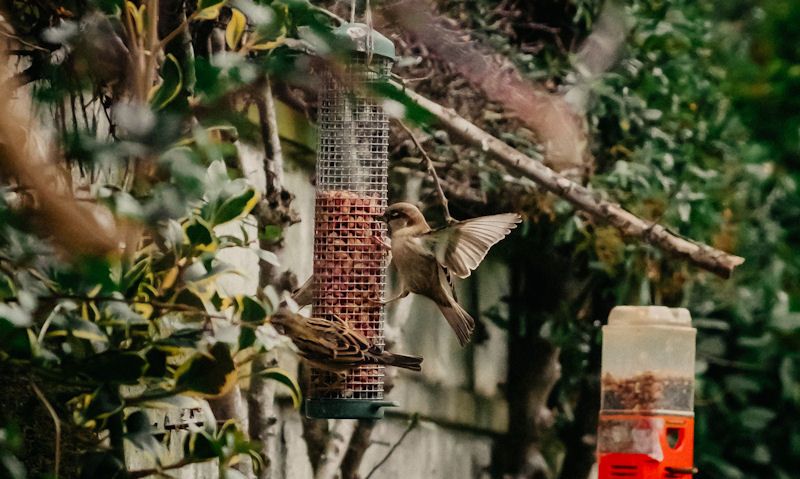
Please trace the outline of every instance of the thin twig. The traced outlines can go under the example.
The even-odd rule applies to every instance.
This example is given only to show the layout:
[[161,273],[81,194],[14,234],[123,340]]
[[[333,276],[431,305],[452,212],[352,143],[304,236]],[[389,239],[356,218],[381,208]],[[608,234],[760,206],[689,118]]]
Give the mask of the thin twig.
[[314,5],[310,5],[311,9],[319,12],[335,20],[341,24],[347,23],[347,20],[339,16],[333,12],[322,7]]
[[195,20],[199,11],[194,11],[188,18],[184,19],[182,23],[177,27],[165,36],[157,45],[155,49],[156,52],[161,50],[165,48],[172,40],[180,34],[188,27],[191,22]]
[[386,454],[370,471],[364,479],[369,479],[392,455],[395,451],[401,444],[407,436],[412,430],[416,428],[419,423],[419,417],[416,413],[411,419],[407,427],[398,440],[394,443]]
[[434,163],[411,130],[401,121],[397,120],[398,123],[401,127],[409,136],[423,157],[428,171],[434,183],[436,190],[438,196],[443,208],[445,217],[447,224],[452,224],[457,221],[450,215],[449,204],[442,187],[441,181],[436,172],[434,165]]
[[23,45],[27,46],[36,50],[45,52],[50,53],[51,52],[47,49],[29,42],[18,36],[4,31],[0,29],[0,35],[13,40],[17,41]]
[[177,388],[172,390],[161,390],[146,392],[136,396],[126,397],[122,398],[127,406],[134,406],[141,403],[173,397],[187,392],[185,388]]
[[70,299],[78,301],[113,302],[132,304],[138,304],[149,305],[162,310],[189,313],[217,319],[228,319],[225,315],[209,313],[196,307],[183,304],[175,304],[149,300],[138,300],[125,298],[105,297],[92,297],[76,295],[58,295],[46,297],[46,299]]
[[[161,310],[179,312],[217,319],[222,319],[229,320],[227,316],[220,314],[209,313],[198,308],[189,305],[168,303],[150,300],[140,300],[102,296],[92,297],[79,295],[59,294],[39,296],[39,300],[71,300],[89,302],[112,302],[123,303],[131,305],[149,305]],[[5,302],[19,302],[18,298],[14,297],[5,298]]]
[[269,133],[269,141],[271,145],[271,161],[269,165],[265,165],[268,169],[268,173],[271,172],[273,176],[273,186],[279,191],[283,189],[283,174],[284,164],[283,153],[280,141],[279,131],[275,101],[273,93],[271,79],[267,77],[264,93],[266,112],[266,117]]
[[61,427],[59,418],[55,410],[41,390],[35,383],[31,381],[30,385],[36,395],[48,411],[54,423],[55,435],[54,471],[54,477],[57,479],[59,475],[61,452]]
[[170,470],[179,469],[192,464],[203,461],[197,460],[188,459],[184,459],[180,461],[170,465],[164,466],[157,468],[140,470],[132,471],[128,473],[128,477],[132,479],[138,479],[162,473],[162,472]]

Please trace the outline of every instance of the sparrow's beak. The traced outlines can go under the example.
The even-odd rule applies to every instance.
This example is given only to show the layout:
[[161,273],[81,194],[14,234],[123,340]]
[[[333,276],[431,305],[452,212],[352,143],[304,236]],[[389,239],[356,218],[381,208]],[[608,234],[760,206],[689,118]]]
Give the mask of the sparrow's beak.
[[378,217],[378,219],[384,222],[388,222],[388,217],[385,211],[383,214]]

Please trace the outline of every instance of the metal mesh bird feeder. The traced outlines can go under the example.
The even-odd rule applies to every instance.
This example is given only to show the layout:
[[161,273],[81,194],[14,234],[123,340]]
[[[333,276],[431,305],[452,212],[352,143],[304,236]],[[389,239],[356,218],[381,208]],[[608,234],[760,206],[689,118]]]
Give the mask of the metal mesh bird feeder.
[[[379,99],[369,94],[371,84],[387,79],[395,54],[394,43],[364,24],[347,23],[334,30],[335,38],[348,54],[346,61],[328,69],[324,74],[324,87],[320,97],[315,217],[313,313],[315,317],[330,319],[337,315],[379,348],[384,348],[383,326],[385,313],[379,304],[385,297],[387,256],[381,241],[385,240],[386,230],[382,217],[387,201],[388,149],[388,120]],[[340,374],[312,367],[311,387],[306,405],[306,415],[318,418],[378,418],[383,416],[383,407],[393,405],[384,400],[384,366],[363,365]]]

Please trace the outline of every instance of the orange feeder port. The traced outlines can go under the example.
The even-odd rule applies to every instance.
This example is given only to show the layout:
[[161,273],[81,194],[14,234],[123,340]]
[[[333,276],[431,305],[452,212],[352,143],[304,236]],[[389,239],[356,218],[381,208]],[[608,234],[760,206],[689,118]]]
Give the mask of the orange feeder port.
[[661,307],[616,307],[610,315],[609,324],[603,328],[602,394],[598,433],[599,479],[621,478],[636,479],[689,478],[696,472],[693,463],[694,433],[693,400],[694,382],[695,330],[691,326],[691,319],[687,310]]

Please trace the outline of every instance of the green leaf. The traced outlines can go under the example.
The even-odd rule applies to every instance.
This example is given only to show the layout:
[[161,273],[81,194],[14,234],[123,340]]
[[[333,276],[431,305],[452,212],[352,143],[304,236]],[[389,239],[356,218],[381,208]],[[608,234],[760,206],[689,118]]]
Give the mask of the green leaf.
[[120,290],[124,293],[133,293],[142,279],[143,279],[151,263],[151,259],[149,256],[145,256],[132,265],[126,265],[119,283]]
[[740,420],[743,426],[749,429],[756,430],[763,430],[776,416],[776,412],[760,407],[751,407],[744,410],[740,415]]
[[196,248],[202,251],[212,251],[215,249],[216,241],[215,236],[210,225],[200,218],[195,218],[192,222],[187,224],[185,231],[191,245]]
[[148,453],[152,457],[157,457],[163,448],[154,436],[155,432],[151,426],[151,422],[147,414],[143,411],[135,411],[126,418],[125,425],[126,433],[124,438],[129,441],[137,448]]
[[201,461],[221,457],[223,456],[222,445],[212,435],[205,431],[201,431],[192,434],[187,437],[184,443],[184,458]]
[[81,470],[80,479],[95,479],[99,478],[116,479],[122,479],[128,476],[125,466],[121,461],[110,452],[91,452],[82,456],[81,461]]
[[[156,398],[143,400],[142,404],[148,408],[165,410],[178,409],[197,409],[202,407],[198,399],[179,395],[175,395],[162,395]],[[163,390],[153,390],[153,392],[163,392]]]
[[280,226],[276,225],[267,225],[264,229],[259,235],[259,238],[270,244],[274,243],[278,241],[282,238],[283,230]]
[[124,405],[123,401],[117,389],[107,385],[103,385],[92,393],[80,395],[70,401],[75,407],[76,422],[80,424],[91,425],[121,411]]
[[248,214],[257,203],[260,197],[253,189],[247,189],[243,194],[225,200],[214,212],[210,222],[215,226],[237,219]]
[[93,322],[70,315],[60,315],[56,316],[60,320],[54,320],[53,325],[47,335],[48,337],[69,336],[94,342],[99,342],[103,343],[108,342],[108,338],[104,332]]
[[120,12],[123,7],[124,0],[95,0],[95,4],[104,12],[110,14],[116,14]]
[[27,327],[31,325],[31,318],[29,313],[19,305],[15,304],[0,303],[0,319],[7,321],[16,327],[21,328]]
[[434,116],[427,110],[422,107],[414,101],[405,93],[389,82],[382,81],[370,84],[376,94],[400,103],[405,107],[404,112],[406,118],[415,123],[422,124],[430,124],[435,122]]
[[224,6],[226,2],[225,0],[198,0],[197,10],[193,17],[197,20],[214,20],[219,16],[222,6]]
[[[109,302],[105,303],[105,314],[109,319],[100,322],[104,325],[110,324],[115,325],[119,325],[128,328],[134,326],[145,326],[150,324],[146,319],[132,309],[131,305],[119,302]],[[142,307],[146,304],[142,303]]]
[[235,50],[239,44],[247,26],[247,20],[244,14],[239,10],[234,7],[231,11],[231,18],[226,28],[226,41],[228,46],[231,50]]
[[180,64],[173,54],[167,54],[166,59],[161,69],[160,75],[162,79],[162,83],[151,93],[150,103],[155,110],[161,110],[174,100],[179,94],[183,86],[183,72]]
[[102,382],[126,384],[136,384],[143,375],[147,367],[147,361],[137,353],[131,353],[116,351],[109,351],[87,358],[83,363],[81,367],[82,371],[96,380]]
[[158,378],[167,376],[168,371],[167,364],[168,355],[164,350],[153,347],[145,353],[145,358],[147,362],[147,366],[145,370],[145,376]]
[[258,248],[256,252],[260,259],[273,266],[280,267],[280,262],[276,254],[270,251]]
[[186,288],[182,288],[178,293],[173,299],[172,303],[191,307],[196,309],[199,311],[205,311],[205,304],[202,298],[194,292]]
[[198,353],[181,365],[175,374],[176,386],[178,390],[192,393],[202,397],[214,398],[224,395],[235,385],[237,378],[237,371],[228,345],[220,342],[213,345],[207,354]]
[[241,328],[239,337],[238,346],[239,350],[245,349],[254,345],[256,341],[257,337],[255,331],[251,328]]
[[254,373],[255,377],[277,381],[288,388],[295,408],[299,408],[302,402],[302,392],[297,382],[284,370],[280,368],[268,368]]
[[200,329],[188,328],[182,328],[172,333],[167,337],[156,341],[153,343],[155,347],[161,350],[176,354],[188,349],[195,349],[202,338],[204,332]]
[[33,351],[31,339],[32,331],[30,335],[28,329],[18,328],[4,318],[0,318],[0,352],[7,354],[12,358],[21,359],[26,359],[31,357]]
[[14,284],[11,278],[5,274],[0,273],[0,301],[4,301],[12,297],[16,297],[16,289]]
[[266,308],[256,300],[248,296],[242,297],[242,303],[240,315],[241,320],[246,323],[252,323],[259,324],[263,322],[267,315]]

